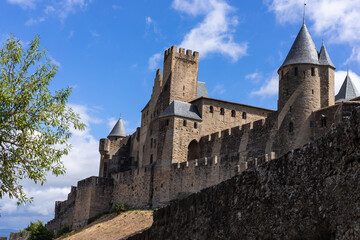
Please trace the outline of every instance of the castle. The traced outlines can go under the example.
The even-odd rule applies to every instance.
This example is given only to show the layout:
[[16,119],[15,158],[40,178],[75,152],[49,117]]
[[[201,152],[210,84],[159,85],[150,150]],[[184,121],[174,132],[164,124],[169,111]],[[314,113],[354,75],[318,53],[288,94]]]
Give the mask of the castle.
[[191,194],[229,179],[247,169],[280,156],[320,137],[331,127],[339,123],[348,116],[350,110],[357,104],[356,91],[348,75],[338,95],[334,97],[334,75],[335,67],[331,60],[323,43],[319,53],[304,22],[284,62],[278,70],[279,78],[279,95],[277,111],[217,99],[209,98],[205,83],[198,81],[198,71],[199,53],[174,46],[165,51],[163,71],[157,69],[151,98],[141,112],[141,126],[131,136],[126,134],[121,118],[117,122],[107,138],[101,139],[99,145],[100,159],[99,176],[89,178],[79,181],[77,187],[72,187],[67,200],[56,202],[54,219],[47,223],[46,227],[56,231],[64,227],[75,229],[87,224],[88,220],[111,210],[114,203],[121,202],[133,208],[158,208],[166,205],[171,201],[183,198]]

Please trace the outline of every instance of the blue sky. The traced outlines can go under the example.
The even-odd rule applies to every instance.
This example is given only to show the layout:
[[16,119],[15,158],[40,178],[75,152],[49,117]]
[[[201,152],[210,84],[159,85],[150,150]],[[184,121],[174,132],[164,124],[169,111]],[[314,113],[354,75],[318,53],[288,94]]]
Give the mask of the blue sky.
[[[99,138],[106,137],[121,112],[128,133],[132,133],[140,124],[140,111],[149,100],[156,69],[162,67],[163,51],[173,45],[180,46],[200,52],[199,80],[207,83],[210,97],[268,108],[276,109],[277,99],[277,70],[284,60],[302,24],[303,0],[257,0],[249,1],[227,0],[109,0],[1,0],[0,5],[0,41],[2,44],[11,33],[26,43],[39,33],[42,45],[48,49],[48,55],[59,67],[59,71],[52,84],[52,90],[73,86],[73,93],[70,99],[70,104],[82,117],[88,128],[85,132],[75,132],[71,141],[74,150],[63,159],[68,170],[67,176],[57,178],[50,176],[47,184],[43,187],[24,182],[25,190],[36,199],[33,204],[17,207],[14,201],[7,198],[0,200],[1,213],[0,228],[23,229],[31,221],[42,220],[46,222],[54,217],[54,200],[65,200],[71,185],[75,185],[79,179],[98,174],[99,156],[97,151]],[[339,90],[349,64],[351,76],[360,90],[360,0],[308,0],[306,23],[319,50],[324,39],[329,54],[336,67],[336,90]]]

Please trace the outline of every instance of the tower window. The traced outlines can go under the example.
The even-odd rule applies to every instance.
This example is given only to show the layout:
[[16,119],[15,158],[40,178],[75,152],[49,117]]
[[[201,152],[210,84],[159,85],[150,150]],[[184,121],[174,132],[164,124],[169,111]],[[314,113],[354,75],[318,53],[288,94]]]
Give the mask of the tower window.
[[156,140],[155,138],[153,142],[154,148],[156,148]]
[[215,112],[214,111],[213,106],[210,106],[209,111],[211,113]]
[[315,68],[311,68],[311,75],[314,76],[315,76]]
[[312,94],[314,94],[314,90],[312,90]]
[[224,115],[225,113],[224,108],[221,108],[220,111],[220,115]]
[[197,129],[197,124],[198,123],[194,122],[194,128]]
[[170,125],[169,124],[169,120],[167,119],[165,123],[166,126]]
[[291,114],[292,110],[292,106],[290,106],[289,111]]
[[291,134],[294,130],[294,127],[292,122],[290,122],[289,125],[289,131]]
[[247,115],[246,112],[243,112],[242,114],[242,118],[245,119],[247,119]]
[[287,88],[286,90],[286,96],[290,95],[289,94],[289,90]]
[[151,155],[150,160],[150,164],[154,163],[153,162],[153,155]]
[[298,67],[295,67],[294,70],[294,75],[297,76],[298,74]]
[[187,121],[185,119],[183,122],[183,126],[186,126],[187,125]]
[[326,127],[326,117],[323,115],[321,118],[321,127]]
[[283,77],[284,73],[283,74],[283,69],[281,72],[281,77]]
[[231,113],[231,117],[235,117],[236,115],[236,114],[235,110],[232,110]]
[[153,139],[151,138],[150,148],[154,147],[153,146]]

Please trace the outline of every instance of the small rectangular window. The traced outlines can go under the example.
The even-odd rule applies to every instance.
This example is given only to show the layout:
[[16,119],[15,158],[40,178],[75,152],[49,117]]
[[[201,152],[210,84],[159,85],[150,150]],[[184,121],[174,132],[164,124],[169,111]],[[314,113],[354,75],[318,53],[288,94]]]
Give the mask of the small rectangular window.
[[186,126],[187,124],[186,120],[183,121],[183,126]]
[[297,76],[298,74],[298,67],[295,67],[294,71],[294,75]]
[[315,76],[315,68],[311,68],[311,75],[314,76]]

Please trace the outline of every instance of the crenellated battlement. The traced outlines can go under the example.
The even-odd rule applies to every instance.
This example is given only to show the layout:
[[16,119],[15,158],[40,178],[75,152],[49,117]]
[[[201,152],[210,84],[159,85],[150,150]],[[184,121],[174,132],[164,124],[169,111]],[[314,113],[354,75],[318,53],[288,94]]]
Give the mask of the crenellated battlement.
[[204,145],[208,145],[211,143],[217,142],[221,142],[235,138],[241,141],[241,137],[245,135],[246,134],[251,135],[255,135],[266,132],[269,132],[273,124],[272,120],[266,119],[261,119],[253,122],[251,122],[238,126],[223,130],[222,131],[213,133],[209,135],[202,136],[200,139],[201,146]]
[[179,50],[177,46],[173,46],[164,51],[164,60],[170,55],[172,55],[176,57],[194,61],[198,62],[199,58],[199,52],[190,50],[190,49],[185,50],[185,48],[179,48]]

